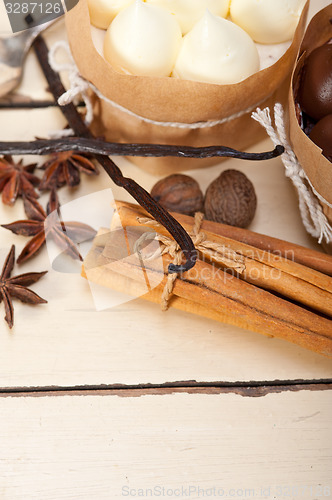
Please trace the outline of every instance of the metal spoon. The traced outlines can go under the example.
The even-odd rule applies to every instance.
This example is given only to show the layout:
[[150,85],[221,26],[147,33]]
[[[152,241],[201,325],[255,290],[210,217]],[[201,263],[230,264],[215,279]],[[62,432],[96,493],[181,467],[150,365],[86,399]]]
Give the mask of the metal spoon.
[[25,57],[35,38],[44,30],[60,18],[58,17],[49,21],[21,32],[14,34],[0,36],[0,97],[5,95],[17,87],[21,80],[23,73],[23,68]]

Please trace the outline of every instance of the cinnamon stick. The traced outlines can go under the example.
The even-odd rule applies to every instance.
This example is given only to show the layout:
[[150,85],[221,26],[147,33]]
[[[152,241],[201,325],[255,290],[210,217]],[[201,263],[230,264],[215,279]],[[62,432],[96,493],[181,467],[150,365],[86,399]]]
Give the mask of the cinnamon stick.
[[[266,235],[254,232],[247,229],[240,228],[210,221],[203,220],[202,230],[203,230],[238,241],[251,246],[291,260],[298,263],[332,277],[332,255],[330,255],[283,240]],[[192,224],[192,217],[171,212],[174,217],[180,218],[183,223]],[[135,208],[136,204],[127,204]]]
[[[105,228],[101,228],[94,240],[92,248],[84,260],[84,264],[82,270],[82,276],[92,282],[96,283],[101,286],[111,288],[116,291],[130,295],[134,298],[139,297],[159,305],[163,287],[163,283],[158,284],[155,288],[147,290],[147,285],[139,280],[136,281],[129,276],[125,276],[114,271],[108,260],[103,258],[103,253],[110,234],[109,230]],[[229,324],[245,329],[250,330],[248,323],[244,317],[231,315],[228,311],[217,310],[206,307],[200,302],[196,302],[174,295],[171,302],[172,308],[196,314],[210,319]],[[266,330],[259,333],[272,337]]]
[[[174,297],[180,297],[187,305],[189,310],[194,313],[204,313],[204,308],[210,311],[209,317],[221,315],[229,322],[233,324],[239,324],[238,320],[249,329],[260,333],[273,335],[327,356],[332,356],[332,321],[322,317],[266,291],[226,273],[221,268],[217,274],[214,265],[198,260],[195,268],[178,277],[174,286]],[[124,259],[118,259],[119,245],[114,242],[114,257],[105,259],[102,250],[84,263],[84,271],[88,279],[94,280],[96,271],[106,279],[106,272],[117,275],[124,280],[124,289],[129,293],[139,294],[146,284],[146,276],[142,270],[141,262],[136,254],[129,255]],[[144,261],[144,268],[152,284],[152,290],[145,294],[144,298],[155,301],[160,294],[165,284],[167,268],[172,259],[169,255],[165,255],[160,266],[160,259]],[[128,288],[128,282],[139,282],[139,287]],[[203,310],[197,306],[203,305]]]
[[[243,257],[245,268],[240,277],[247,282],[282,295],[290,299],[301,303],[324,314],[332,316],[332,279],[326,275],[290,260],[225,237],[207,231],[203,231],[209,241],[215,242]],[[149,223],[150,219],[144,225],[144,211],[138,207],[122,202],[115,202],[123,227],[140,225],[151,227],[161,234],[167,235],[167,231],[161,226],[154,226]],[[176,214],[177,219],[188,232],[192,231],[193,225],[193,218]],[[199,251],[204,255],[204,248],[199,247]],[[189,219],[190,225],[185,221]]]
[[[286,258],[289,258],[297,262],[327,275],[332,276],[332,256],[319,251],[307,248],[300,245],[273,237],[248,230],[210,221],[204,221],[202,229],[227,237]],[[182,216],[185,218],[188,216]]]

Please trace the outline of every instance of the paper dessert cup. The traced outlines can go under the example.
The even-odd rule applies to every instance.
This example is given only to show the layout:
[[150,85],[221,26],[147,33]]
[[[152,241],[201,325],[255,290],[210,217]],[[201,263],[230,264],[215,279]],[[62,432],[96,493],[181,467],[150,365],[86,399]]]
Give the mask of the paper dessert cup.
[[[276,101],[286,105],[291,75],[304,32],[309,3],[305,6],[291,45],[281,58],[273,65],[256,73],[242,82],[232,85],[217,85],[170,78],[141,77],[118,73],[97,51],[92,39],[87,0],[80,0],[78,4],[66,14],[66,23],[69,41],[72,53],[81,75],[96,86],[103,96],[134,114],[118,109],[108,102],[95,98],[94,119],[91,129],[99,136],[104,136],[107,141],[169,144],[193,146],[222,145],[243,150],[264,138],[265,132],[260,125],[251,119],[251,113],[258,107],[272,107]],[[131,160],[146,171],[159,175],[167,175],[178,171],[211,165],[220,162],[220,158],[200,159],[168,158],[137,158]],[[144,121],[139,116],[152,121],[176,123],[180,126],[163,126],[159,124]],[[223,121],[212,127],[206,127],[206,122]],[[191,128],[196,123],[203,123],[205,127]]]
[[[290,87],[289,98],[289,137],[291,146],[308,178],[315,189],[329,204],[332,204],[332,164],[327,158],[322,155],[322,150],[316,145],[311,140],[303,131],[300,126],[296,115],[295,102],[297,87],[299,80],[299,74],[304,64],[305,59],[313,50],[329,41],[332,35],[332,28],[331,24],[332,12],[332,3],[330,5],[316,14],[310,23],[306,31],[299,53],[299,58],[292,76],[292,83]],[[332,225],[332,208],[320,201],[326,216]]]

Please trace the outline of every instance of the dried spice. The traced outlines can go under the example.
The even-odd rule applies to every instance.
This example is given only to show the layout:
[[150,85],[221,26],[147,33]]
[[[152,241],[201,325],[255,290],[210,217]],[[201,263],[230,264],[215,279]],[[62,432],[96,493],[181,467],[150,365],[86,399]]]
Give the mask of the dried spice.
[[39,187],[40,190],[55,189],[67,185],[71,187],[77,186],[80,182],[80,173],[84,173],[88,175],[98,175],[98,169],[91,160],[92,156],[88,154],[81,153],[79,154],[72,151],[67,151],[65,152],[57,152],[52,154],[50,159],[45,162],[41,167],[45,171]]
[[205,214],[207,219],[213,221],[244,228],[250,224],[255,214],[257,204],[257,200],[254,187],[250,180],[240,171],[230,169],[221,173],[221,175],[210,184],[206,191],[204,207]]
[[131,143],[124,143],[106,142],[100,139],[71,136],[71,137],[56,139],[38,139],[34,141],[27,142],[21,141],[0,141],[0,152],[4,154],[27,155],[46,155],[54,153],[66,152],[71,151],[81,153],[87,153],[93,155],[98,154],[118,156],[141,157],[159,157],[206,158],[216,157],[225,158],[234,158],[251,161],[264,161],[280,156],[284,151],[284,147],[278,144],[273,150],[259,153],[238,151],[223,145],[199,147],[157,144]]
[[[228,273],[219,268],[219,249],[207,258],[209,245],[201,246],[195,269],[177,277],[170,306],[264,334],[268,333],[327,356],[332,356],[332,322],[331,318],[332,302],[332,282],[330,277],[286,258],[281,258],[279,253],[274,256],[253,246],[241,243],[233,239],[232,234],[223,237],[224,227],[216,223],[203,221],[201,229],[207,241],[215,244],[225,256],[231,256],[234,263],[243,263],[245,267],[240,277],[232,272]],[[146,275],[142,274],[142,268],[138,258],[132,255],[127,259],[118,260],[118,249],[107,228],[100,230],[100,238],[96,238],[91,250],[84,261],[82,275],[92,282],[156,302],[163,303],[169,292],[163,286],[159,286],[147,293]],[[141,208],[132,204],[116,201],[119,216],[112,226],[114,231],[118,228],[132,232],[135,227],[140,226],[139,234],[151,227],[151,220]],[[162,267],[160,263],[160,254],[148,252],[144,256],[145,269],[154,276],[159,275],[159,283],[161,284],[168,262],[174,258],[173,250],[169,243],[169,235],[161,225],[154,225],[157,238],[162,241],[166,238]],[[177,214],[177,218],[187,230],[192,231],[197,227],[197,219]],[[239,233],[238,228],[229,228],[234,235]],[[262,235],[255,234],[255,239],[259,242]],[[328,256],[322,255],[323,260],[329,260]],[[272,242],[273,238],[262,236],[268,239]],[[288,248],[289,242],[283,242]],[[242,234],[250,231],[241,230]]]
[[167,210],[188,215],[192,215],[196,212],[202,211],[203,203],[203,194],[196,180],[187,175],[181,174],[173,174],[155,183],[151,191],[151,196]]
[[44,210],[39,203],[33,201],[28,197],[24,197],[24,207],[28,220],[21,220],[1,226],[17,235],[32,236],[32,238],[23,249],[17,260],[18,264],[24,262],[36,255],[49,237],[53,239],[57,246],[74,259],[82,260],[77,244],[91,239],[95,236],[96,231],[88,225],[77,222],[63,222],[61,218],[60,205],[55,190],[52,190],[46,212]]
[[14,310],[12,300],[14,298],[18,299],[22,302],[32,305],[46,303],[48,302],[39,296],[27,287],[35,283],[47,273],[47,271],[35,273],[33,272],[23,274],[12,277],[11,276],[15,261],[15,246],[13,245],[5,261],[0,278],[0,302],[3,301],[5,309],[5,320],[11,329],[13,327],[14,319]]
[[22,160],[15,162],[11,155],[6,155],[2,158],[0,158],[0,192],[2,192],[2,200],[4,204],[10,205],[14,204],[18,196],[27,195],[34,198],[38,198],[39,196],[35,190],[35,187],[39,187],[40,179],[33,174],[36,164],[32,164],[24,166]]

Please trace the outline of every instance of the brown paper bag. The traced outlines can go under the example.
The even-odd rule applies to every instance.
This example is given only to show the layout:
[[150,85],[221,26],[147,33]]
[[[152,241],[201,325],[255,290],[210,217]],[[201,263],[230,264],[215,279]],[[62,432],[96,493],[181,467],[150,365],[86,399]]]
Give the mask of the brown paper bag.
[[[82,0],[66,14],[66,23],[69,41],[74,59],[82,76],[94,84],[105,97],[136,114],[153,121],[179,123],[185,125],[175,127],[149,123],[116,108],[105,101],[96,99],[95,106],[95,119],[92,126],[94,132],[110,141],[125,142],[152,143],[200,146],[223,145],[243,150],[262,139],[266,135],[261,126],[251,119],[251,112],[257,107],[273,106],[276,101],[286,104],[291,74],[303,35],[309,4],[309,0],[304,9],[291,46],[275,64],[234,85],[216,85],[170,78],[159,78],[135,76],[117,73],[112,67],[97,51],[91,38],[90,19],[86,0]],[[165,175],[190,168],[207,166],[220,162],[220,158],[204,159],[162,158],[132,158],[134,162],[146,170],[157,175]],[[186,125],[223,120],[223,123],[212,127],[191,129]]]
[[[306,58],[314,49],[329,41],[332,36],[332,26],[331,22],[332,14],[332,3],[329,6],[319,12],[311,21],[305,34],[299,53],[299,58],[292,76],[292,83],[289,94],[289,136],[291,145],[301,165],[313,186],[321,196],[331,204],[332,202],[332,164],[327,158],[322,155],[322,150],[312,142],[306,134],[300,128],[296,114],[295,103],[297,88],[300,73]],[[332,209],[328,206],[322,203],[324,211],[328,219],[332,224]]]

